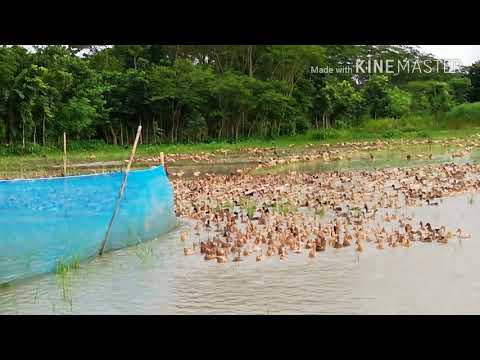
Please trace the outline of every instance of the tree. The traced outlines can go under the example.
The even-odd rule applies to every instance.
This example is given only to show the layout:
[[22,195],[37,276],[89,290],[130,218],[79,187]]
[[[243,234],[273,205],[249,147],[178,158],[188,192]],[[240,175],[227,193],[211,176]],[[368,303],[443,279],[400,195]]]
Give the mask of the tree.
[[185,116],[190,112],[198,111],[203,104],[207,101],[207,95],[210,88],[210,81],[213,76],[211,69],[196,65],[189,61],[184,59],[175,61],[172,67],[162,66],[153,66],[151,70],[148,74],[148,79],[150,95],[149,101],[153,104],[153,109],[167,109],[169,120],[169,124],[170,138],[172,142],[178,141],[180,137],[180,132],[184,124]]
[[468,77],[470,80],[471,84],[471,88],[470,95],[469,97],[471,102],[476,102],[480,101],[480,61],[477,62],[471,65],[468,71]]
[[452,104],[451,97],[448,90],[448,84],[443,82],[433,82],[431,87],[428,89],[427,94],[435,121],[438,124],[440,116],[449,110]]
[[363,91],[363,95],[367,104],[369,111],[370,116],[374,118],[385,116],[387,113],[387,109],[389,101],[388,92],[388,77],[381,75],[373,75],[364,86]]
[[468,102],[472,90],[472,86],[470,78],[460,77],[456,77],[449,80],[448,83],[449,88],[452,95],[452,99],[456,104],[460,104]]
[[412,103],[412,97],[410,93],[397,87],[392,88],[387,90],[388,99],[388,103],[386,108],[387,116],[393,117],[395,118],[399,118],[409,113]]

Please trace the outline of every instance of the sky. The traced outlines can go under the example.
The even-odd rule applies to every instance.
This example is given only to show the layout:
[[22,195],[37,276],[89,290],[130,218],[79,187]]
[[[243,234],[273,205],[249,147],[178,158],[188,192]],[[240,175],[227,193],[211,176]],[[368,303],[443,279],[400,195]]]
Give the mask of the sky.
[[462,66],[468,66],[475,62],[480,61],[480,45],[419,45],[420,50],[423,52],[432,54],[436,57],[442,59],[460,59]]

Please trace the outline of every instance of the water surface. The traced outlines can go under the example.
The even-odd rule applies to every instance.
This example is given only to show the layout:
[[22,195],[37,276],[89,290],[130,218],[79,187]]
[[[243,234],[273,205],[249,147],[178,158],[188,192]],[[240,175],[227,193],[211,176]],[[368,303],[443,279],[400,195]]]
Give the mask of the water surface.
[[[240,263],[219,264],[202,260],[197,256],[184,256],[180,233],[189,227],[188,221],[182,220],[177,228],[151,242],[109,253],[88,263],[64,276],[49,274],[0,287],[0,314],[465,314],[480,314],[480,259],[480,194],[466,194],[441,200],[440,206],[401,209],[401,212],[413,216],[416,223],[421,220],[439,226],[444,225],[453,230],[462,227],[465,232],[472,234],[472,239],[452,239],[447,245],[414,242],[410,248],[398,247],[378,251],[372,243],[365,245],[365,251],[358,256],[352,247],[339,250],[330,248],[312,260],[305,254],[289,254],[288,260],[280,260],[276,257],[257,263],[253,255]],[[451,155],[433,151],[432,159],[417,158],[407,161],[404,153],[396,151],[375,153],[376,161],[361,158],[350,161],[298,163],[267,171],[316,171],[352,168],[376,168],[388,166],[410,166],[453,161]],[[474,151],[467,157],[454,159],[454,162],[479,162],[480,152]]]

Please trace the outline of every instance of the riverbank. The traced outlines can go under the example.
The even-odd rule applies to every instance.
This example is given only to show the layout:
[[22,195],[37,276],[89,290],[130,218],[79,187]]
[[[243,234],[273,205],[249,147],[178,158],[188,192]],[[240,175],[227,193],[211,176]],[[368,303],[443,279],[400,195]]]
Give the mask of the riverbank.
[[[324,152],[328,151],[328,161],[347,159],[374,151],[385,149],[403,151],[410,146],[416,146],[420,144],[440,144],[449,151],[448,147],[457,148],[466,145],[476,146],[480,138],[480,128],[451,129],[437,129],[408,132],[395,130],[388,132],[368,132],[358,129],[310,132],[303,135],[276,138],[272,140],[254,139],[245,140],[234,143],[218,142],[191,144],[140,145],[137,150],[136,160],[134,167],[141,168],[159,163],[159,154],[164,151],[168,167],[194,167],[202,165],[219,165],[224,168],[229,165],[233,168],[228,171],[250,165],[267,164],[280,159],[300,155],[295,161],[309,161],[325,157]],[[0,156],[0,178],[17,178],[51,176],[60,176],[63,163],[63,153],[57,149],[47,149],[44,153],[24,155],[13,154]],[[68,174],[78,174],[92,172],[105,172],[119,169],[130,154],[130,147],[104,145],[89,149],[76,149],[68,152],[68,165],[82,164],[86,166],[69,167]]]

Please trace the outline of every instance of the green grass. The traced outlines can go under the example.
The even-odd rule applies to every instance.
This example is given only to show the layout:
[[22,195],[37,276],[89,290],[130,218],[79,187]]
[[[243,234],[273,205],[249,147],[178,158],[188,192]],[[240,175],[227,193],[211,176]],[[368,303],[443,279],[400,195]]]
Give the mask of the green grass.
[[62,275],[62,276],[67,274],[72,270],[76,270],[80,268],[80,260],[79,258],[75,256],[71,261],[66,261],[62,259],[57,263],[56,272],[57,275]]
[[315,215],[320,219],[324,218],[325,214],[326,216],[326,212],[324,208],[325,207],[320,207],[322,208],[315,209]]
[[[367,120],[362,128],[313,130],[301,135],[280,137],[273,140],[259,139],[246,139],[235,143],[217,142],[188,144],[140,145],[137,151],[137,157],[147,157],[158,156],[162,151],[166,154],[196,154],[224,150],[234,153],[246,148],[303,148],[308,144],[327,144],[334,145],[340,143],[375,141],[379,139],[384,140],[413,140],[454,138],[465,138],[480,133],[480,127],[439,128],[427,127],[429,119],[421,118],[416,119],[411,117],[403,119],[377,119],[379,125]],[[19,177],[38,177],[54,175],[61,175],[61,168],[52,168],[63,164],[63,155],[60,149],[55,147],[41,148],[40,153],[36,153],[20,155],[18,153],[5,151],[5,146],[0,146],[0,178]],[[68,164],[110,161],[122,161],[129,158],[131,148],[103,144],[86,149],[79,146],[68,152]],[[411,128],[416,121],[420,123],[418,128]],[[70,175],[80,170],[69,170]],[[217,158],[223,155],[217,154]]]
[[146,244],[142,244],[138,245],[135,252],[138,258],[144,263],[150,260],[153,260],[157,258],[157,256],[154,251],[152,247]]
[[257,204],[255,200],[245,200],[243,204],[241,206],[245,209],[247,216],[251,219],[254,217],[257,210]]
[[445,117],[445,126],[456,129],[472,127],[473,126],[480,126],[480,101],[475,103],[467,103],[456,106],[447,113]]
[[285,216],[289,214],[294,214],[296,213],[298,209],[294,205],[287,201],[279,204],[277,203],[275,207],[276,212],[280,213],[281,215]]

